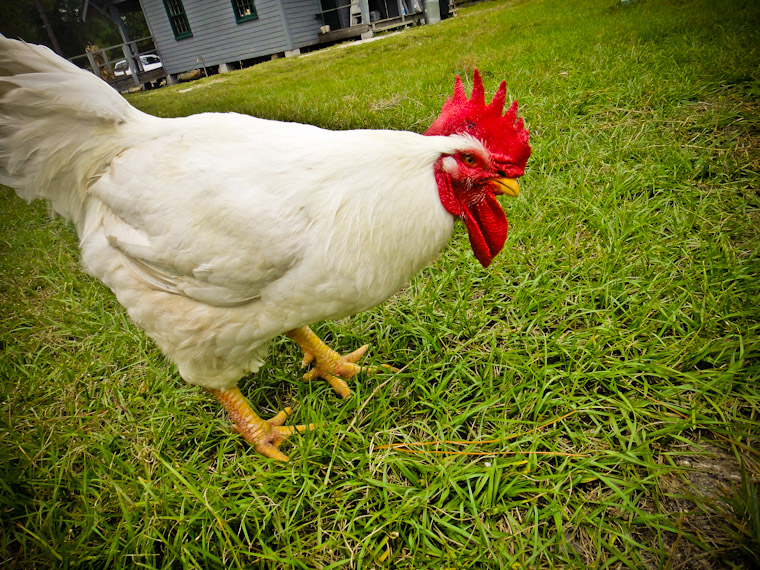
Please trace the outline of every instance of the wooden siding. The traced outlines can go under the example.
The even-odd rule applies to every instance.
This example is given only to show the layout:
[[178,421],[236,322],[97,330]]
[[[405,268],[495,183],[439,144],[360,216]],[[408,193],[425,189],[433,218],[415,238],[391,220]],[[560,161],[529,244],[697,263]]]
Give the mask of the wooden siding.
[[[192,33],[192,37],[176,40],[172,31],[162,0],[141,0],[141,5],[167,74],[176,74],[205,65],[210,66],[270,55],[288,50],[318,43],[319,21],[315,16],[319,10],[318,0],[254,0],[259,19],[237,23],[230,0],[182,0]],[[285,12],[289,27],[286,29],[282,16]]]
[[319,16],[321,9],[319,0],[282,0],[284,11],[286,15],[288,28],[290,32],[295,49],[319,43],[318,36],[322,23]]

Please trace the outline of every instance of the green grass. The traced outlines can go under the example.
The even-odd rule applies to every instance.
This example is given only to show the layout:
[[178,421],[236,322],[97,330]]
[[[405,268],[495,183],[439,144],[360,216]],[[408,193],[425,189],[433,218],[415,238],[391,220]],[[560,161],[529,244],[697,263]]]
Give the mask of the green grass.
[[9,568],[375,568],[755,568],[760,562],[758,490],[760,438],[760,7],[754,2],[578,0],[494,1],[461,8],[459,17],[366,44],[336,48],[130,97],[132,104],[155,115],[174,116],[206,111],[236,111],[335,128],[387,128],[423,131],[436,115],[457,74],[481,70],[490,93],[505,77],[531,131],[534,151],[518,199],[504,202],[512,229],[504,251],[487,271],[477,266],[461,227],[447,249],[405,289],[382,306],[343,321],[318,323],[314,330],[344,353],[371,342],[370,363],[390,362],[402,371],[359,378],[349,401],[340,401],[324,383],[301,384],[298,349],[285,337],[273,344],[266,367],[240,384],[255,408],[267,414],[292,404],[296,423],[318,422],[322,428],[285,444],[289,465],[263,459],[231,432],[219,406],[201,390],[185,385],[159,352],[130,322],[109,291],[79,270],[76,237],[68,223],[48,218],[43,204],[29,206],[2,190],[0,257],[0,383],[0,564]]

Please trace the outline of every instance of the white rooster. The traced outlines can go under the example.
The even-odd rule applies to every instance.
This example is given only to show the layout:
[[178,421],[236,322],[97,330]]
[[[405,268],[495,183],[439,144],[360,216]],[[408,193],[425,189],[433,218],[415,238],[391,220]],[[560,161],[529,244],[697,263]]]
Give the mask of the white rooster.
[[239,378],[260,368],[271,339],[284,333],[296,341],[313,367],[308,376],[326,378],[343,398],[351,394],[345,381],[362,369],[356,363],[367,347],[343,357],[325,346],[306,325],[319,320],[341,318],[375,306],[394,294],[448,242],[457,218],[465,220],[476,257],[486,266],[501,248],[507,235],[506,217],[493,194],[518,195],[517,177],[521,175],[530,152],[527,134],[513,107],[502,117],[505,94],[503,82],[491,105],[485,106],[482,83],[477,75],[472,99],[468,101],[458,77],[455,92],[427,134],[375,130],[331,131],[308,125],[270,121],[237,114],[209,113],[174,119],[157,118],[138,111],[101,80],[41,47],[0,37],[0,183],[11,186],[26,200],[46,199],[77,227],[84,269],[109,286],[131,317],[176,365],[185,381],[205,387],[223,404],[242,435],[263,455],[287,461],[279,446],[288,435],[312,426],[283,426],[290,409],[267,421],[257,416],[237,387]]

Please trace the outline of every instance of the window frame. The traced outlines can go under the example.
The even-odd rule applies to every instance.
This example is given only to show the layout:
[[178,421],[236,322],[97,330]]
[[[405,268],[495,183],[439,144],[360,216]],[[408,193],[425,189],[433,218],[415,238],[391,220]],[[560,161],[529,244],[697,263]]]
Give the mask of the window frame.
[[242,0],[243,1],[249,1],[252,10],[252,14],[242,15],[241,16],[238,4],[241,0],[236,0],[231,0],[231,3],[236,22],[237,24],[258,19],[258,15],[254,0]]
[[[173,33],[176,41],[177,40],[185,39],[193,36],[186,10],[182,0],[163,0],[164,7]],[[187,31],[179,32],[175,18],[182,18]],[[171,2],[180,8],[180,11],[174,14],[170,10],[168,2]]]

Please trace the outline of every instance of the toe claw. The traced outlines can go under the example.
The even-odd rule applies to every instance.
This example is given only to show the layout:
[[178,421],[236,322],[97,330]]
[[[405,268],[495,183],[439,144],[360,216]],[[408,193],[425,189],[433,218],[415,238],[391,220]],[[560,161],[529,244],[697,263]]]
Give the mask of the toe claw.
[[307,382],[313,381],[314,380],[320,376],[320,370],[317,368],[313,368],[303,375],[303,380]]
[[344,399],[348,398],[351,394],[351,391],[347,383],[341,378],[329,373],[324,373],[321,375],[339,396]]
[[367,351],[370,345],[366,344],[359,348],[343,357],[344,360],[351,363],[357,363]]
[[304,433],[308,431],[312,431],[316,429],[316,425],[312,423],[308,424],[302,424],[294,426],[293,426],[295,431],[299,433]]
[[292,408],[287,407],[281,411],[270,419],[268,421],[270,425],[275,426],[282,426],[290,415],[292,414]]
[[254,448],[256,451],[267,457],[285,462],[289,462],[289,457],[280,451],[279,451],[278,447],[280,442],[276,445],[267,443],[263,443],[255,445]]

